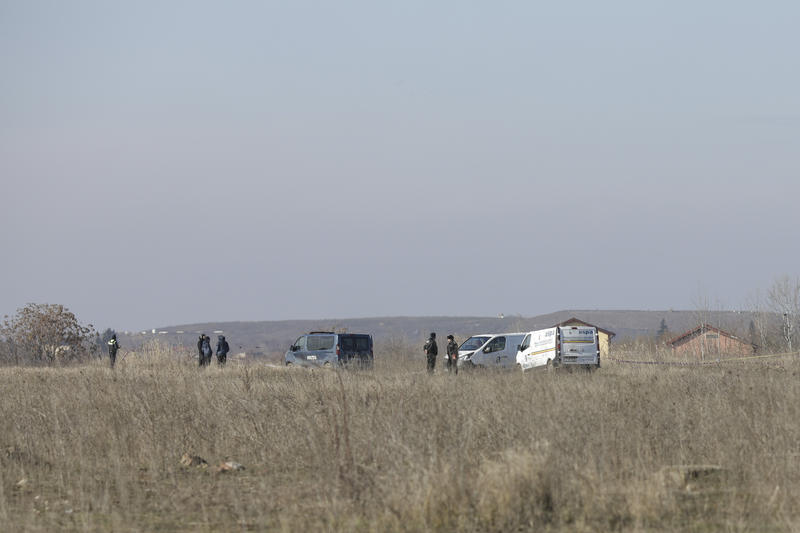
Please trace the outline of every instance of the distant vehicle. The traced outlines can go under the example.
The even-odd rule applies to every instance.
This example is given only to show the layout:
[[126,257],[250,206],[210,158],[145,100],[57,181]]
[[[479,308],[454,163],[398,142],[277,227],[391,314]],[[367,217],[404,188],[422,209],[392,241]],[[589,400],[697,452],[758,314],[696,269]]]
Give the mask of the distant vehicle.
[[567,367],[582,365],[587,368],[600,368],[600,352],[597,331],[595,327],[578,326],[561,326],[531,332],[525,335],[516,355],[516,362],[523,371],[532,368],[545,366],[556,367],[560,366]]
[[470,337],[459,347],[457,366],[466,368],[473,367],[513,368],[516,362],[515,355],[518,347],[526,333],[505,333],[501,334],[483,334]]
[[297,365],[302,366],[342,366],[354,364],[364,368],[372,368],[374,356],[372,336],[367,334],[339,334],[331,332],[312,332],[301,336],[294,342],[285,355],[285,366]]

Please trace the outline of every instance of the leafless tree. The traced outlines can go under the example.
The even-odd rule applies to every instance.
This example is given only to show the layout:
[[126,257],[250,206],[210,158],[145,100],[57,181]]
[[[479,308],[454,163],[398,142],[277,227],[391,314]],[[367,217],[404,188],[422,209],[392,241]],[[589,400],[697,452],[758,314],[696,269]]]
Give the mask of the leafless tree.
[[781,333],[786,348],[790,353],[796,344],[794,339],[798,329],[798,318],[800,318],[800,278],[793,278],[786,275],[776,279],[773,283],[768,292],[768,302],[772,311],[778,314],[782,321]]
[[758,346],[759,351],[764,351],[775,348],[775,343],[771,341],[771,327],[774,321],[771,320],[773,315],[769,310],[769,306],[762,291],[757,290],[748,296],[745,306],[749,313],[751,318],[751,322],[755,330],[755,338],[748,339]]
[[83,359],[92,352],[91,340],[95,335],[93,325],[81,325],[75,315],[62,305],[52,304],[39,304],[31,303],[17,311],[13,317],[5,316],[0,332],[7,345],[11,347],[13,362],[17,364],[45,364],[52,365],[58,362],[65,362]]

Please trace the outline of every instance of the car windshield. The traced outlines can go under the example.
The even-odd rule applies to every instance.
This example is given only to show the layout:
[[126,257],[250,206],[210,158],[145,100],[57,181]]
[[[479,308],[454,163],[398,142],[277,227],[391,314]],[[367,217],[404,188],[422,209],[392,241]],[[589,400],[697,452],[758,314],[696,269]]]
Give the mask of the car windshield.
[[486,336],[473,336],[466,340],[459,348],[460,351],[472,351],[476,350],[482,346],[490,337]]

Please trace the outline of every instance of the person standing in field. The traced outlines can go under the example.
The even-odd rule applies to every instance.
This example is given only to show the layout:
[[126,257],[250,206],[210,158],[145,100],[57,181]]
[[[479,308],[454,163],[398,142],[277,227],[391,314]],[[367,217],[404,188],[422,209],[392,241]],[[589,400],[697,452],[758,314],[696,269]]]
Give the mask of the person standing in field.
[[217,358],[219,366],[224,366],[226,362],[226,358],[229,351],[229,345],[223,335],[218,335],[218,341],[216,351]]
[[210,344],[210,338],[204,334],[201,334],[197,343],[199,360],[199,366],[205,366],[209,364],[211,360],[212,354],[212,350]]
[[428,340],[425,344],[423,349],[427,357],[427,370],[431,375],[434,371],[436,360],[438,353],[438,349],[437,344],[435,340],[436,336],[435,332],[431,332]]
[[210,342],[210,337],[204,335],[202,346],[202,350],[204,355],[204,365],[206,366],[210,365],[213,353]]
[[447,367],[448,371],[453,371],[456,375],[458,370],[457,364],[458,358],[458,344],[456,343],[452,334],[447,336],[448,342],[446,347],[447,361]]
[[107,342],[111,368],[114,368],[117,354],[119,347],[119,345],[116,338],[116,334],[113,334],[110,340]]

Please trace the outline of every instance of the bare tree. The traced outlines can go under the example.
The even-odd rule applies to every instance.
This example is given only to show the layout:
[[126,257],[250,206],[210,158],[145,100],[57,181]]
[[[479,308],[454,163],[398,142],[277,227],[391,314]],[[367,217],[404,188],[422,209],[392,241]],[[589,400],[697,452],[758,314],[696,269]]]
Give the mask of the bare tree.
[[798,328],[798,318],[800,318],[800,278],[793,279],[788,276],[782,276],[774,281],[768,292],[768,302],[772,311],[778,314],[782,320],[781,335],[786,348],[790,352],[792,352],[795,338]]
[[767,303],[762,290],[757,290],[748,296],[745,304],[751,318],[751,323],[755,331],[755,335],[750,335],[750,341],[758,346],[759,351],[765,351],[775,348],[774,343],[770,341],[771,333],[771,322],[772,313],[769,312]]
[[5,316],[0,332],[7,344],[13,347],[13,356],[15,364],[28,363],[53,365],[57,362],[64,362],[83,359],[92,352],[91,339],[96,335],[91,324],[85,326],[80,324],[75,315],[62,305],[52,304],[31,304],[19,309],[13,317]]

